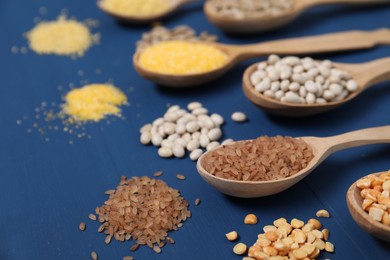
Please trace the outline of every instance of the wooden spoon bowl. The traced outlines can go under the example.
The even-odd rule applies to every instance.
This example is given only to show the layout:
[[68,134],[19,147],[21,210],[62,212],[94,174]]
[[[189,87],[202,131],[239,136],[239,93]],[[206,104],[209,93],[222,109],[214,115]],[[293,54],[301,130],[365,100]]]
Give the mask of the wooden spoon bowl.
[[244,93],[249,100],[257,106],[272,114],[288,116],[307,116],[322,113],[331,110],[348,102],[360,94],[366,89],[382,81],[390,80],[390,58],[384,58],[365,63],[355,64],[333,63],[336,68],[348,72],[358,84],[358,90],[350,94],[343,100],[319,104],[302,104],[283,102],[266,96],[256,91],[250,80],[250,75],[256,70],[258,63],[256,63],[247,68],[244,73],[242,86]]
[[[155,72],[142,67],[138,61],[143,51],[137,52],[133,55],[133,65],[137,72],[143,77],[161,85],[173,87],[189,87],[209,82],[221,76],[241,61],[251,58],[273,54],[288,55],[303,55],[315,53],[322,53],[339,51],[352,50],[371,48],[377,45],[384,44],[390,44],[390,30],[386,28],[369,31],[350,31],[311,36],[264,42],[255,44],[243,45],[232,45],[217,43],[202,43],[212,45],[228,55],[226,63],[220,68],[207,72],[195,74],[186,74],[178,75]],[[167,60],[167,64],[175,61]]]
[[239,19],[227,16],[222,16],[216,12],[212,5],[214,5],[213,1],[207,1],[204,5],[204,12],[208,20],[225,32],[237,34],[246,34],[263,32],[272,30],[283,26],[289,23],[295,19],[308,9],[315,6],[330,4],[385,4],[390,2],[386,0],[293,0],[293,5],[289,8],[278,14],[243,18]]
[[[390,242],[390,226],[385,225],[371,218],[366,211],[363,210],[362,205],[363,200],[360,194],[360,189],[356,186],[356,182],[349,187],[346,197],[347,205],[350,213],[352,217],[359,226],[364,230],[375,237],[379,239],[384,240]],[[373,173],[378,176],[379,176],[382,172],[377,173]]]
[[194,0],[166,0],[170,7],[162,12],[150,15],[139,15],[135,16],[119,14],[107,8],[106,7],[102,2],[103,1],[97,1],[97,5],[100,10],[106,13],[119,21],[123,23],[130,24],[146,24],[158,21],[170,15],[175,12],[182,6],[191,2],[196,1]]
[[[205,170],[204,159],[208,152],[204,153],[197,161],[197,169],[202,178],[208,183],[219,191],[225,194],[237,197],[250,198],[267,196],[279,193],[294,185],[308,175],[324,160],[331,154],[337,151],[345,149],[364,145],[382,143],[390,143],[390,126],[383,126],[381,127],[369,128],[350,132],[330,137],[298,137],[311,147],[314,157],[305,168],[293,175],[283,179],[264,181],[250,181],[234,180],[218,177],[210,173]],[[236,141],[227,145],[235,145]],[[246,142],[251,140],[242,140]],[[221,146],[215,149],[221,149]]]

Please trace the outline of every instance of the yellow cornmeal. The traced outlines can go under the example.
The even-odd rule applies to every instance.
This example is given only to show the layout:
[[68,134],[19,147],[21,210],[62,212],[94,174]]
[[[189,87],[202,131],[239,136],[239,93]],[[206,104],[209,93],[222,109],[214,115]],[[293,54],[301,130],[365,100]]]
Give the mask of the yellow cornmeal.
[[139,65],[145,69],[151,71],[163,74],[170,74],[181,75],[202,73],[214,70],[219,68],[226,64],[228,57],[225,53],[214,47],[206,44],[181,41],[169,41],[165,42],[162,42],[147,48],[141,52],[139,59]]
[[27,33],[27,37],[31,49],[37,53],[42,54],[54,54],[68,56],[82,56],[90,46],[98,41],[98,35],[93,35],[86,25],[75,20],[68,19],[64,16],[60,16],[56,21],[42,22],[36,25],[32,30]]
[[100,4],[110,12],[114,13],[119,15],[140,16],[156,15],[164,12],[169,9],[170,6],[168,0],[100,0]]
[[120,90],[112,85],[106,84],[91,84],[77,89],[71,90],[65,97],[65,103],[62,107],[62,111],[76,121],[98,121],[102,119],[107,115],[120,115],[121,110],[120,110],[119,106],[127,103],[127,99],[124,93]]

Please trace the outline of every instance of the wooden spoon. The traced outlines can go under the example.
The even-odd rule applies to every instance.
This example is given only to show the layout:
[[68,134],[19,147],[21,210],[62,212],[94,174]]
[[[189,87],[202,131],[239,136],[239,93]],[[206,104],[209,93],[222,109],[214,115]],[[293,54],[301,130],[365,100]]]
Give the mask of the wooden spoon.
[[275,15],[262,16],[256,17],[250,17],[239,19],[227,16],[222,16],[218,13],[215,10],[213,1],[207,1],[204,5],[204,11],[209,21],[224,31],[231,33],[238,33],[245,34],[263,32],[278,28],[290,22],[296,18],[306,10],[314,6],[330,4],[379,4],[390,3],[389,1],[385,0],[294,0],[291,8],[285,10],[285,11]]
[[[157,73],[142,67],[139,63],[139,59],[142,51],[135,53],[133,57],[133,63],[137,72],[143,77],[161,85],[177,87],[185,87],[197,85],[211,81],[217,78],[227,72],[231,68],[240,62],[246,59],[273,54],[287,55],[285,54],[297,55],[341,51],[361,49],[372,48],[377,45],[384,44],[390,44],[390,30],[386,28],[369,31],[350,31],[326,34],[322,35],[278,40],[246,45],[231,45],[216,43],[203,43],[212,45],[226,53],[228,60],[224,66],[208,72],[196,74],[190,74],[176,75]],[[169,59],[167,63],[171,62]]]
[[366,89],[382,81],[390,80],[390,58],[384,58],[364,63],[356,64],[332,63],[336,68],[348,72],[358,84],[358,90],[352,93],[343,100],[330,102],[321,104],[302,104],[283,102],[266,96],[256,91],[250,81],[250,75],[257,69],[257,63],[248,67],[244,73],[242,86],[245,94],[249,100],[266,111],[272,114],[288,116],[306,116],[321,113],[335,108],[349,101],[357,96]]
[[[309,174],[325,159],[334,152],[345,149],[369,144],[390,143],[390,125],[380,127],[370,128],[354,131],[330,137],[301,137],[299,138],[307,143],[313,150],[314,157],[305,168],[301,170],[297,173],[289,177],[277,180],[263,181],[244,181],[232,180],[214,176],[206,171],[203,162],[205,156],[208,152],[204,153],[197,161],[197,169],[202,178],[212,186],[221,192],[232,196],[245,198],[262,197],[278,193],[283,191],[297,183]],[[235,145],[236,142],[234,142],[227,145]],[[215,149],[221,149],[221,145],[220,147]]]
[[181,6],[189,3],[197,0],[165,0],[169,3],[169,8],[166,10],[162,12],[156,14],[148,15],[139,15],[135,16],[119,14],[114,12],[113,11],[106,8],[102,1],[98,1],[97,4],[98,6],[102,11],[115,18],[119,21],[124,23],[133,24],[142,24],[154,22],[166,17],[178,10]]
[[[360,189],[356,186],[356,182],[351,185],[348,191],[346,197],[348,208],[352,217],[359,226],[364,230],[374,236],[380,239],[390,242],[390,226],[387,226],[371,218],[362,208],[362,203],[363,199],[360,195]],[[378,176],[384,172],[375,173],[373,174]]]

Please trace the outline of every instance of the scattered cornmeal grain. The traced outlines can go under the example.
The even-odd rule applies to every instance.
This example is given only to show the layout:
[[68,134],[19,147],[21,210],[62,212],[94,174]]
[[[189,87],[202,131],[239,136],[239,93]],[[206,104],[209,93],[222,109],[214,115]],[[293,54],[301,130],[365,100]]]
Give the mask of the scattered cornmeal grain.
[[92,34],[87,25],[72,19],[67,19],[67,16],[60,15],[56,21],[47,21],[38,23],[35,27],[26,34],[28,39],[30,48],[38,54],[52,54],[68,56],[74,56],[78,57],[83,55],[92,45],[99,42],[99,34]]
[[194,203],[197,207],[201,202],[202,201],[198,198],[196,198]]
[[293,175],[305,168],[314,156],[313,155],[311,147],[302,140],[298,138],[276,136],[274,137],[262,136],[253,140],[237,142],[233,144],[224,145],[206,154],[203,161],[203,166],[207,172],[218,177],[229,179],[247,181],[264,181],[282,179]]
[[181,180],[185,180],[187,178],[185,176],[181,174],[177,174],[176,177],[176,178]]
[[134,260],[134,257],[130,256],[125,256],[121,259],[124,260]]
[[118,15],[127,16],[134,16],[138,17],[147,16],[152,16],[160,14],[166,12],[170,8],[170,4],[168,0],[130,0],[132,1],[126,0],[101,0],[99,3],[103,8],[110,12]]
[[245,216],[244,221],[245,224],[252,225],[257,224],[258,220],[256,215],[252,214],[249,214]]
[[74,89],[67,93],[65,97],[65,104],[62,105],[62,112],[69,116],[74,120],[78,122],[93,121],[98,121],[102,119],[107,115],[115,115],[119,116],[121,111],[119,107],[127,103],[127,98],[124,93],[113,85],[105,84],[90,84],[92,85],[87,85],[80,88]]
[[163,172],[162,171],[158,171],[154,173],[153,176],[155,177],[159,177],[163,175]]
[[82,221],[79,225],[79,228],[81,231],[85,231],[86,227],[86,224],[83,222]]
[[372,174],[364,177],[360,179],[356,182],[356,186],[361,189],[360,194],[363,200],[362,203],[362,207],[368,214],[371,218],[387,226],[390,226],[390,169],[389,171],[382,173],[378,176]]
[[93,260],[97,260],[98,258],[98,257],[97,253],[94,251],[91,252],[91,257]]
[[319,217],[326,218],[330,218],[330,215],[328,211],[324,209],[320,209],[322,210],[318,210],[316,213],[316,216]]
[[180,41],[167,41],[165,42],[161,42],[145,49],[141,52],[138,61],[140,66],[146,70],[158,73],[165,74],[183,75],[196,74],[215,70],[225,65],[228,60],[228,55],[215,47],[204,43]]
[[313,221],[301,224],[298,219],[293,219],[296,225],[294,226],[301,226],[301,228],[294,228],[292,224],[287,222],[283,217],[274,221],[274,226],[268,225],[262,229],[266,232],[258,234],[258,238],[254,245],[249,248],[248,252],[248,256],[257,259],[283,259],[316,259],[322,250],[326,250],[328,252],[334,252],[334,248],[333,244],[329,242],[325,242],[320,229],[316,229],[313,223]]
[[135,240],[137,244],[130,249],[135,250],[140,245],[146,245],[153,249],[156,245],[159,249],[164,246],[168,231],[177,230],[182,226],[182,222],[191,216],[191,212],[188,209],[188,202],[180,195],[179,191],[170,187],[162,180],[152,179],[148,177],[135,177],[128,179],[123,176],[114,193],[110,194],[108,198],[101,207],[97,207],[95,211],[98,216],[98,221],[102,223],[106,237],[105,243],[109,243],[112,238],[122,242],[131,235],[131,238]]

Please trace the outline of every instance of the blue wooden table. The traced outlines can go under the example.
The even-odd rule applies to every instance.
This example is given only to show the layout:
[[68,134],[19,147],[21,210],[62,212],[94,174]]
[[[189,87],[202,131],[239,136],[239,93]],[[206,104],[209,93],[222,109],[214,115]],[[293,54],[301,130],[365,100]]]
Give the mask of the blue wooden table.
[[[232,243],[226,240],[225,233],[235,229],[240,235],[240,241],[250,245],[254,243],[262,227],[280,217],[307,219],[315,216],[316,210],[324,208],[330,212],[332,218],[323,220],[323,225],[331,231],[329,239],[335,246],[335,254],[322,253],[319,259],[390,259],[390,244],[375,239],[358,227],[349,214],[345,200],[346,190],[356,179],[367,174],[390,169],[390,147],[386,145],[374,145],[337,152],[324,161],[310,176],[291,188],[277,195],[255,199],[240,199],[223,195],[205,183],[197,173],[194,162],[188,159],[161,159],[155,147],[140,145],[138,128],[162,115],[168,104],[177,104],[183,107],[190,101],[201,101],[210,112],[219,113],[225,117],[224,138],[243,139],[254,138],[261,135],[318,136],[329,136],[357,129],[390,124],[390,82],[379,84],[349,103],[331,112],[306,118],[290,118],[271,116],[256,107],[246,99],[241,89],[241,77],[244,69],[257,59],[242,63],[221,79],[198,88],[178,90],[158,87],[139,76],[133,68],[131,59],[135,48],[135,43],[149,27],[145,26],[131,27],[121,25],[98,10],[94,0],[39,0],[35,1],[1,0],[0,5],[0,137],[0,260],[33,259],[90,259],[90,251],[96,251],[101,259],[120,259],[128,254],[140,259],[241,259],[232,252]],[[150,176],[159,169],[165,173],[161,178],[180,192],[191,204],[192,216],[179,231],[169,234],[177,243],[163,247],[162,253],[157,255],[146,246],[134,252],[128,251],[133,242],[104,244],[104,235],[97,233],[98,223],[88,220],[87,216],[105,201],[104,191],[116,187],[121,176]],[[218,35],[222,42],[239,44],[357,29],[367,30],[390,26],[390,5],[378,7],[360,7],[332,6],[313,8],[289,25],[276,31],[256,36],[238,37],[225,35],[207,21],[202,12],[202,3],[195,3],[187,6],[164,22],[167,27],[183,24]],[[61,96],[69,86],[81,86],[86,81],[100,83],[111,81],[126,92],[131,106],[123,107],[124,120],[107,120],[87,125],[84,131],[91,138],[78,138],[59,129],[40,133],[36,130],[46,123],[38,118],[35,109],[45,101],[48,107],[52,102],[61,103]],[[55,19],[63,8],[79,20],[90,18],[100,21],[100,26],[93,30],[102,34],[100,45],[92,47],[83,57],[75,60],[59,56],[40,56],[29,50],[25,53],[12,53],[12,47],[28,46],[23,34],[34,26],[34,18]],[[362,62],[390,55],[390,46],[381,46],[370,50],[315,56],[319,59],[329,59],[340,62]],[[234,123],[229,116],[236,111],[244,111],[250,120],[243,124]],[[259,216],[259,224],[254,226],[243,225],[243,218],[248,212]],[[87,222],[87,230],[82,233],[77,227],[81,221]],[[175,178],[178,172],[188,177],[184,182]],[[202,203],[195,207],[193,202],[198,197]],[[32,125],[37,121],[41,122],[37,129]]]

